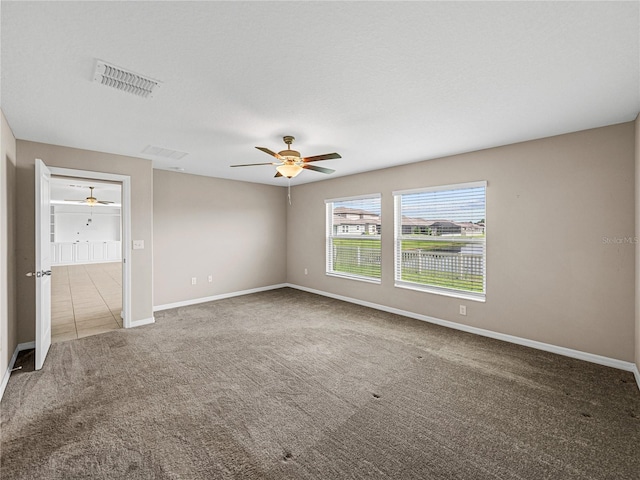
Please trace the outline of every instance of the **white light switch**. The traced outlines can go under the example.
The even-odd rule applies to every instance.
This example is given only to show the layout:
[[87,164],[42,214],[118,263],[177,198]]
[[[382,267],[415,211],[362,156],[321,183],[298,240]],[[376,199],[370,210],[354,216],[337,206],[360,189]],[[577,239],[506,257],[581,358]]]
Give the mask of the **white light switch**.
[[144,249],[144,240],[133,240],[133,249]]

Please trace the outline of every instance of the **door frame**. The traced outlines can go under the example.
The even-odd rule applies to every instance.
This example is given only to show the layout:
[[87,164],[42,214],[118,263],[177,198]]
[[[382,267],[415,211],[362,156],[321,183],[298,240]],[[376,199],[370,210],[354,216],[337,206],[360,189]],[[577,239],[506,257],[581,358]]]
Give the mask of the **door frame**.
[[103,180],[115,182],[119,182],[122,184],[121,197],[122,247],[122,302],[123,328],[131,328],[131,288],[132,284],[131,279],[131,262],[130,257],[131,233],[131,180],[130,176],[126,175],[81,170],[49,166],[52,175],[79,178],[93,180]]

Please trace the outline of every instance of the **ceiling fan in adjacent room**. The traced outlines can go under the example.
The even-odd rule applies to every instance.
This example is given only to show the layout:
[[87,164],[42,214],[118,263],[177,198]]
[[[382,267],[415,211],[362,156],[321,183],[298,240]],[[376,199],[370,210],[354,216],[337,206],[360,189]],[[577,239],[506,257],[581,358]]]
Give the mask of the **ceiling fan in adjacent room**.
[[85,198],[84,200],[64,200],[70,202],[75,202],[92,206],[97,205],[95,204],[107,205],[115,203],[116,202],[108,201],[100,201],[96,198],[93,195],[93,191],[95,187],[89,187],[90,191],[90,196]]
[[276,158],[280,162],[274,162],[251,164],[231,165],[231,167],[257,166],[260,165],[275,165],[277,172],[274,177],[279,177],[283,176],[290,179],[298,175],[304,169],[311,170],[327,174],[335,173],[335,170],[313,165],[309,163],[319,161],[337,159],[342,157],[337,153],[332,153],[307,157],[301,157],[300,152],[291,149],[291,145],[295,139],[293,136],[284,136],[283,139],[288,148],[276,153],[265,147],[255,147],[258,149]]

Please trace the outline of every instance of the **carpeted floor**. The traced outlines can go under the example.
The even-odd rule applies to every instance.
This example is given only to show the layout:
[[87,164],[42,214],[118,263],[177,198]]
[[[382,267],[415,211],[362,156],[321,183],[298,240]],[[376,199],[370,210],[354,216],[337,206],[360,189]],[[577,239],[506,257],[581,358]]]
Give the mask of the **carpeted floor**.
[[0,478],[5,479],[363,479],[638,479],[640,470],[640,395],[632,374],[452,330],[290,289],[282,289],[156,313],[157,324],[54,344],[42,371],[32,372],[33,354],[20,356],[26,369],[12,374],[2,402]]

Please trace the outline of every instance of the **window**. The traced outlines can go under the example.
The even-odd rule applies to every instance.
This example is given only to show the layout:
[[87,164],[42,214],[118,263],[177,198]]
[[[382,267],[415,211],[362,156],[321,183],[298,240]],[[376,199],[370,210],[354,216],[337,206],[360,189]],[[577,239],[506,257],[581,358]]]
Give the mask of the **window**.
[[380,207],[380,194],[368,196],[326,200],[327,221],[326,226],[326,274],[379,283],[381,278]]
[[395,206],[395,286],[416,289],[452,296],[484,301],[485,297],[486,234],[485,230],[486,202],[486,181],[406,191],[394,192]]

